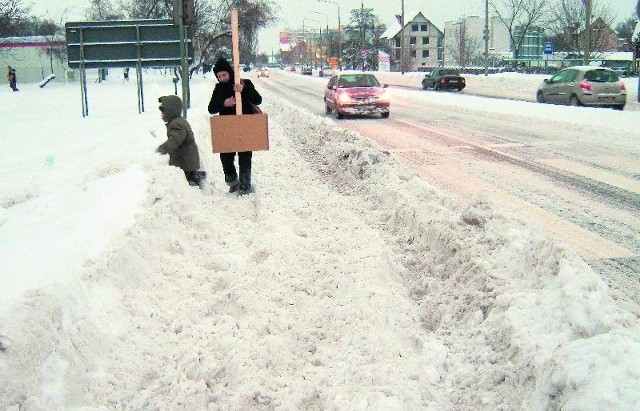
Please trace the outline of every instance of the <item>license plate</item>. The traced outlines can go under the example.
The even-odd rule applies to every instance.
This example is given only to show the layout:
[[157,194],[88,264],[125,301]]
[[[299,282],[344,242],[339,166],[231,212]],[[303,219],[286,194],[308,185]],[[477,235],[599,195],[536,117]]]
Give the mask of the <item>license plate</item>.
[[453,84],[457,84],[458,82],[458,80],[449,80],[449,82]]

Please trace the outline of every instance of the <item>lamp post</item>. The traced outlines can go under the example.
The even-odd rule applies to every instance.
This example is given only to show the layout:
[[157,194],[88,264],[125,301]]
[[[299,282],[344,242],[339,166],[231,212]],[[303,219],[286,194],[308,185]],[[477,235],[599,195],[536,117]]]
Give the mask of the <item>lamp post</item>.
[[583,64],[588,66],[590,58],[591,38],[591,26],[590,22],[591,18],[591,0],[585,0],[586,13],[585,14],[585,49],[583,57]]
[[[307,21],[314,21],[318,23],[319,25],[320,37],[321,39],[321,21],[320,21],[316,19],[307,18],[303,18],[303,28],[304,26],[304,22]],[[317,57],[316,59],[314,54],[314,65],[317,66]],[[309,48],[306,49],[309,50]],[[317,46],[316,47],[317,49]]]
[[489,49],[489,11],[488,13],[489,4],[488,0],[485,0],[485,23],[483,36],[484,42],[484,75],[488,77],[488,71]]
[[330,56],[330,39],[328,25],[328,16],[327,14],[316,11],[311,10],[310,12],[315,14],[322,15],[325,17],[326,28],[327,44],[327,57]]
[[331,3],[336,5],[337,6],[338,18],[338,52],[339,70],[341,69],[342,65],[342,58],[341,37],[341,33],[340,12],[340,8],[338,3],[334,1],[330,0],[318,0],[316,1],[327,3]]

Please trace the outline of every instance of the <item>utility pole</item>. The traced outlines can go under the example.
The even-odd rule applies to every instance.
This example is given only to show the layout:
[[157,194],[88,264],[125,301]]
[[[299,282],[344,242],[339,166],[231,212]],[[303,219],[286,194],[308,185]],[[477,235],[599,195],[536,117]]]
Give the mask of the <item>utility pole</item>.
[[365,71],[365,60],[366,62],[365,53],[365,40],[364,19],[364,13],[363,0],[361,0],[361,15],[360,19],[361,19],[360,25],[361,37],[361,44],[360,55],[362,62],[362,71]]
[[591,12],[592,0],[585,0],[586,11],[585,28],[585,34],[584,39],[585,43],[584,45],[583,64],[588,65],[590,60],[591,38],[591,27],[590,23],[591,17]]
[[404,53],[405,44],[404,29],[404,22],[405,18],[404,9],[404,0],[401,0],[401,31],[400,54],[400,62],[401,74],[404,74],[405,70],[404,69],[404,64],[405,60]]
[[484,40],[485,49],[484,52],[484,72],[485,76],[488,76],[489,44],[489,23],[488,0],[485,0],[485,15]]

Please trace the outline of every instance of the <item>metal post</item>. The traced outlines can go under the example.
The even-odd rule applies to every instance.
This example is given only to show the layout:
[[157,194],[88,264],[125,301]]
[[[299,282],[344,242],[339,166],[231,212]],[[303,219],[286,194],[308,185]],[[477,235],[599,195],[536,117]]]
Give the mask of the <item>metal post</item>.
[[361,0],[361,15],[360,19],[361,43],[360,56],[362,60],[362,70],[364,73],[365,69],[365,64],[366,60],[364,52],[365,50],[365,40],[364,19],[364,13],[363,0]]
[[338,19],[338,57],[339,65],[338,69],[341,70],[342,66],[342,55],[341,34],[341,30],[340,9],[339,5],[337,2],[330,0],[318,0],[316,1],[327,3],[331,3],[337,5]]
[[584,40],[585,40],[583,60],[584,65],[588,65],[590,59],[591,37],[591,27],[590,23],[591,17],[591,0],[586,0],[585,3],[586,7],[585,30],[585,35]]
[[401,74],[404,74],[405,70],[404,64],[405,64],[404,50],[405,48],[405,36],[404,38],[405,25],[404,20],[405,22],[404,7],[404,0],[402,0],[401,3],[401,31],[400,54],[400,64]]
[[187,32],[188,26],[184,26],[185,9],[183,0],[175,0],[177,3],[179,19],[180,40],[181,60],[181,83],[182,87],[183,113],[183,117],[187,119],[187,110],[190,106],[189,95],[189,86],[188,61]]
[[484,58],[484,72],[485,76],[488,76],[489,44],[489,25],[488,0],[485,0],[485,17],[484,40],[485,45]]

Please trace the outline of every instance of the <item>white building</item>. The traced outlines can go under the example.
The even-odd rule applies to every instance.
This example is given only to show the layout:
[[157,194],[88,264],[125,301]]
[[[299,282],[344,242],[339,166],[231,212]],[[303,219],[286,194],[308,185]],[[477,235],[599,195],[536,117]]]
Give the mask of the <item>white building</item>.
[[[399,71],[403,69],[406,71],[415,71],[420,69],[441,66],[443,62],[443,45],[444,35],[441,30],[432,23],[421,12],[405,14],[405,19],[408,23],[401,25],[401,16],[396,16],[388,26],[386,31],[381,36],[381,40],[386,41],[391,48],[391,69],[395,71]],[[400,63],[401,61],[402,39],[404,35],[404,63],[403,68]]]
[[[460,60],[461,50],[465,47],[470,47],[465,52],[469,58],[465,65],[472,65],[477,61],[484,58],[485,45],[483,35],[485,28],[485,19],[477,16],[470,16],[454,21],[445,22],[444,39],[444,66],[461,66]],[[511,42],[509,33],[505,25],[496,17],[491,17],[488,22],[489,30],[489,57],[493,56],[498,57],[502,56],[511,57]]]
[[57,38],[51,39],[44,36],[31,36],[29,37],[16,37],[0,38],[0,67],[4,68],[10,66],[17,70],[18,88],[20,83],[28,83],[39,82],[49,76],[53,72],[57,79],[64,81],[68,72],[73,79],[73,71],[66,66],[66,60],[64,64],[55,58],[50,58],[47,54],[48,49],[55,47],[67,47],[63,38]]

